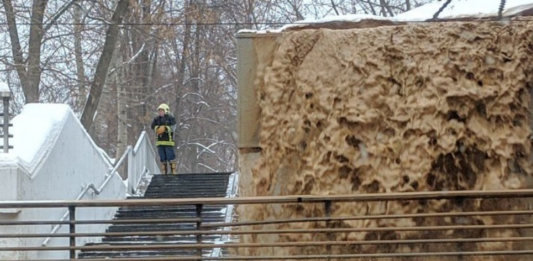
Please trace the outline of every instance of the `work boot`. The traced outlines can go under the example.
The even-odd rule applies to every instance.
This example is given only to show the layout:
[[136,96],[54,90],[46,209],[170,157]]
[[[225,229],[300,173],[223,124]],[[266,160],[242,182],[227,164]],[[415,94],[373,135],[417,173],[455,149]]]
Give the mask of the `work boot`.
[[162,174],[167,174],[168,171],[167,166],[167,162],[165,161],[166,162],[161,162],[162,166]]
[[170,161],[171,173],[172,174],[177,174],[176,169],[176,162],[174,161]]

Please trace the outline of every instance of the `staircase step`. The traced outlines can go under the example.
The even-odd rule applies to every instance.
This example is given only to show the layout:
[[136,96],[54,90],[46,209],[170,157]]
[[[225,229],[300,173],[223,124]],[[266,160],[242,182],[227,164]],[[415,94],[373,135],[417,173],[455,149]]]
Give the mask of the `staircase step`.
[[[192,211],[196,211],[196,205],[179,205],[177,206],[132,206],[122,207],[118,210],[121,211],[126,211],[130,210],[135,211],[151,211],[149,210],[158,211],[186,211],[184,212]],[[226,207],[227,206],[219,205],[205,205],[201,207],[203,211],[218,211],[218,210]]]
[[[181,242],[185,241],[196,242],[196,235],[182,235],[178,236],[146,236],[124,237],[106,237],[102,239],[102,242],[118,242],[122,243],[133,242],[139,242],[143,243],[148,242],[177,242],[181,241]],[[212,241],[220,237],[216,235],[203,235],[202,238],[203,242]]]
[[[123,208],[119,209],[117,213],[124,214],[130,214],[134,215],[140,213],[153,214],[151,213],[171,214],[175,215],[178,214],[182,214],[187,215],[188,213],[192,213],[196,214],[196,208],[177,208],[161,207],[161,210],[154,207],[138,207],[134,208],[130,207],[131,208]],[[224,213],[222,212],[225,208],[225,206],[220,206],[210,207],[202,207],[202,213],[210,214],[217,213]]]
[[[161,213],[153,212],[120,212],[115,215],[115,219],[154,219],[158,218],[163,219],[167,219],[174,218],[179,215],[180,218],[195,218],[197,217],[196,213],[190,212],[165,212]],[[211,213],[205,213],[201,212],[203,222],[208,222],[219,217],[223,216],[223,213],[219,212]],[[179,222],[182,223],[191,223],[189,222]]]
[[111,226],[106,230],[109,232],[131,232],[152,231],[169,231],[192,230],[196,230],[196,226],[192,224],[188,224],[170,225],[166,224],[158,225],[153,224],[149,225],[126,225],[116,226],[118,225]]
[[[196,209],[177,209],[161,208],[163,209],[159,210],[156,208],[130,208],[126,209],[124,208],[118,210],[118,213],[128,214],[147,213],[147,214],[152,213],[158,213],[165,214],[169,213],[176,214],[182,214],[186,215],[190,213],[192,213],[196,214]],[[224,208],[220,207],[215,208],[215,207],[211,208],[202,208],[202,213],[209,214],[222,213],[222,212]]]
[[[121,243],[111,242],[95,243],[87,244],[87,246],[94,247],[102,247],[102,248],[118,246],[116,247],[135,247],[150,246],[154,247],[158,246],[167,247],[176,247],[176,251],[178,249],[185,249],[183,250],[190,249],[195,249],[194,247],[188,248],[179,248],[181,247],[176,244],[176,242],[169,241],[155,242],[137,242],[133,241],[131,242],[127,242]],[[196,240],[189,240],[182,242],[178,242],[184,246],[187,245],[192,245],[196,244]],[[106,250],[98,250],[96,251],[103,252],[108,251]],[[162,248],[161,250],[172,250],[170,249],[166,249]],[[136,250],[134,251],[138,251],[140,250]]]
[[151,199],[155,199],[176,198],[207,198],[220,197],[224,197],[226,193],[193,193],[195,194],[189,193],[167,193],[163,194],[157,193],[146,193],[145,198]]
[[[78,255],[78,258],[82,259],[87,258],[130,258],[130,257],[142,259],[148,257],[167,257],[172,256],[170,257],[181,256],[193,256],[197,254],[196,250],[158,250],[156,251],[131,251],[127,252],[123,251],[105,251],[83,252]],[[209,251],[202,251],[203,255],[209,254]]]

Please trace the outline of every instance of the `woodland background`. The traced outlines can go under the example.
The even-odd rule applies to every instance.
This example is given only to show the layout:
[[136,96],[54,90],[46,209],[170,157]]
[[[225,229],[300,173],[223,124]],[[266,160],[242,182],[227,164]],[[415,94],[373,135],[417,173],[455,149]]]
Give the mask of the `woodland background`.
[[98,145],[111,156],[120,157],[128,144],[134,144],[141,132],[146,129],[151,136],[150,124],[159,103],[168,103],[178,123],[177,140],[178,172],[192,172],[233,171],[237,169],[236,124],[237,115],[236,34],[241,29],[260,29],[275,28],[304,19],[316,19],[328,16],[361,13],[390,17],[419,6],[432,0],[50,0],[2,0],[0,5],[0,80],[8,83],[13,94],[14,101],[10,110],[17,115],[25,103],[60,103],[69,104]]

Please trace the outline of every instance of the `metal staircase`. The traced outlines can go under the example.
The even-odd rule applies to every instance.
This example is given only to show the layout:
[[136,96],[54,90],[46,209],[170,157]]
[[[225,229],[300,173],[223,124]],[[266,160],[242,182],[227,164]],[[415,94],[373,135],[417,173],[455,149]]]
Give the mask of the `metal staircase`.
[[[116,247],[162,245],[190,244],[197,242],[196,235],[189,234],[177,235],[141,235],[145,232],[191,231],[196,229],[196,221],[191,221],[197,217],[197,209],[195,205],[171,206],[157,205],[159,206],[134,206],[120,208],[116,214],[114,219],[118,221],[124,220],[125,224],[113,224],[107,229],[107,233],[125,232],[138,235],[134,236],[105,236],[100,243],[90,243],[85,246],[105,246],[110,250],[84,251],[78,254],[78,258],[84,259],[143,258],[188,256],[197,255],[196,249],[151,249],[147,250],[133,249],[112,249]],[[143,197],[129,197],[135,199],[189,198],[222,197],[227,197],[228,183],[231,173],[208,173],[201,174],[154,175]],[[201,222],[225,222],[226,211],[225,206],[215,205],[204,205],[201,211]],[[212,243],[221,239],[221,235],[205,235],[201,238],[203,243]],[[212,249],[206,249],[201,251],[203,256],[209,256]],[[158,220],[166,221],[158,223]],[[135,219],[140,221],[134,223]]]

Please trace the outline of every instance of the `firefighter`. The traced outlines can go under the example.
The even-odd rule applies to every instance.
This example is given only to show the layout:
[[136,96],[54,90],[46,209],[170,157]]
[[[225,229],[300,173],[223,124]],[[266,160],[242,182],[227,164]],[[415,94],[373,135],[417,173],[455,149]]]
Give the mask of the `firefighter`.
[[168,169],[168,162],[170,165],[170,173],[176,174],[176,155],[174,150],[175,144],[173,137],[176,126],[176,121],[174,117],[170,114],[170,109],[168,105],[163,103],[158,106],[157,110],[158,116],[153,119],[151,126],[152,129],[155,130],[157,136],[156,141],[156,145],[158,149],[163,174],[169,174]]

